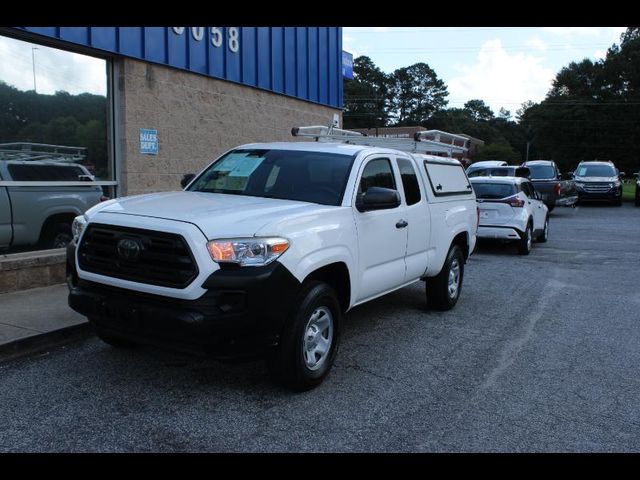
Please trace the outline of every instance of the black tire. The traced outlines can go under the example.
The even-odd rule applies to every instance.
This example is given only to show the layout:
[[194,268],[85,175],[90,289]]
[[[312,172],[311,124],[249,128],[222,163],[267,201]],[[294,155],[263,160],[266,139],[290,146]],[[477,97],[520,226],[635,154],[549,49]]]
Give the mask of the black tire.
[[530,222],[526,228],[525,232],[521,236],[521,240],[517,243],[518,253],[522,255],[527,255],[530,253],[532,246],[532,227]]
[[549,227],[549,218],[548,215],[545,219],[545,223],[543,231],[539,236],[537,240],[541,243],[545,243],[548,241]]
[[138,344],[134,342],[112,334],[106,333],[99,329],[96,329],[96,336],[109,345],[117,348],[126,349],[135,348]]
[[[456,304],[460,295],[463,281],[464,271],[464,256],[460,247],[454,244],[451,247],[448,253],[442,269],[436,277],[427,278],[425,284],[427,303],[429,307],[437,310],[444,311],[452,309]],[[457,278],[452,278],[457,286],[453,294],[450,289],[450,275],[456,277],[455,270],[452,270],[456,264],[458,268]]]
[[550,205],[546,206],[548,207],[548,212],[551,213],[555,208],[555,204],[554,205]]
[[622,206],[623,200],[622,202],[622,197],[621,195],[618,199],[614,200],[613,206]]
[[41,248],[45,249],[64,248],[72,241],[73,237],[71,228],[71,224],[62,222],[48,225],[42,235]]
[[[271,375],[275,382],[293,391],[306,391],[318,386],[328,374],[332,366],[338,350],[342,318],[342,311],[335,291],[327,283],[316,281],[308,281],[304,285],[295,307],[283,330],[280,343],[276,351],[269,357],[267,362]],[[327,342],[326,352],[322,353],[310,352],[316,346],[320,338]],[[315,323],[314,318],[318,318],[331,324],[331,328],[313,330]],[[312,365],[315,359],[316,364]]]

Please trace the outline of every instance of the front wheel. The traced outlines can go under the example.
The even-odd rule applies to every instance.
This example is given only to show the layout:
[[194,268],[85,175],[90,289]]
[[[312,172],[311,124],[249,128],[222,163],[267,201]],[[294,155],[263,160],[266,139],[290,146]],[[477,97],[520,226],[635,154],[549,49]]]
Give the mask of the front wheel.
[[426,292],[427,302],[430,307],[439,310],[444,311],[452,309],[456,304],[459,298],[462,286],[464,270],[464,256],[461,249],[458,245],[452,245],[449,251],[441,272],[437,276],[426,279]]
[[294,391],[306,391],[318,386],[328,374],[334,361],[338,349],[340,333],[342,312],[334,290],[327,283],[312,281],[305,285],[300,296],[298,305],[285,327],[277,350],[268,360],[268,366],[274,381]]

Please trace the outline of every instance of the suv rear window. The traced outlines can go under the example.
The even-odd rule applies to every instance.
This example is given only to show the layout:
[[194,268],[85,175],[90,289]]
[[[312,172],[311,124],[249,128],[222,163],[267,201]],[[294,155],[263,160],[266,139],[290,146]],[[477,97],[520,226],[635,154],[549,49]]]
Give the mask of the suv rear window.
[[486,199],[500,199],[508,197],[517,193],[516,186],[509,183],[494,183],[472,182],[473,189],[475,192],[477,198]]

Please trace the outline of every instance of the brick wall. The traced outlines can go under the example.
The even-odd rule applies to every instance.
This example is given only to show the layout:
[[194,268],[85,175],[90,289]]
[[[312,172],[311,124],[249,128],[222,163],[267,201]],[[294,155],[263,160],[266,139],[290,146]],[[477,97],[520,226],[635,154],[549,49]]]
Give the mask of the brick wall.
[[[329,125],[335,113],[342,114],[339,110],[253,88],[130,59],[120,61],[120,78],[115,82],[120,90],[121,102],[119,106],[123,123],[121,143],[122,154],[122,195],[174,190],[180,189],[180,180],[185,173],[197,173],[223,152],[240,144],[267,141],[296,141],[289,132],[293,126],[308,125]],[[158,129],[159,155],[143,155],[139,153],[139,128]]]

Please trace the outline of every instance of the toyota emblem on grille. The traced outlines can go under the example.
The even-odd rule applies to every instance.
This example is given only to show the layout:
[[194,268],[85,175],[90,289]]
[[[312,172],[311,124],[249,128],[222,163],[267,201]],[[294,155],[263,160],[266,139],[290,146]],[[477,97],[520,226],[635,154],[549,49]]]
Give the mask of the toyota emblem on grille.
[[127,238],[120,240],[117,244],[117,252],[119,257],[125,260],[132,261],[136,261],[139,257],[142,249],[142,245],[138,240]]

